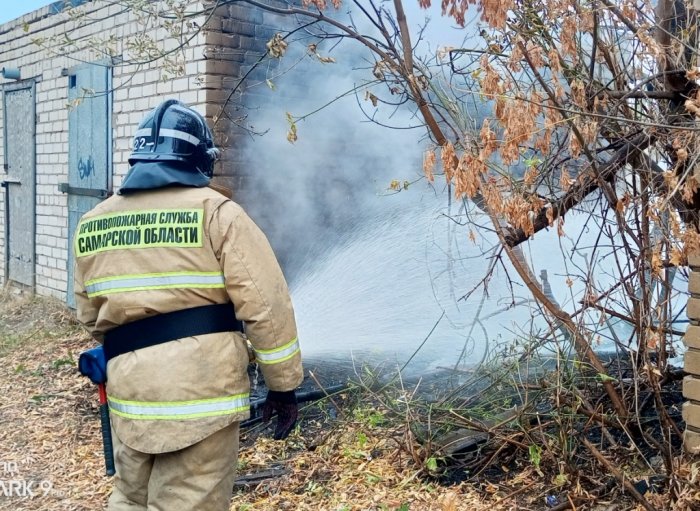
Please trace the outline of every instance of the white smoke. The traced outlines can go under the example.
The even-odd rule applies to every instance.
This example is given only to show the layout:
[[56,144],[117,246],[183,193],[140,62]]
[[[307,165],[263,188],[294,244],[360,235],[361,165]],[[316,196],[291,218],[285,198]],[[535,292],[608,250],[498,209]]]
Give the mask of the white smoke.
[[[247,171],[251,174],[252,194],[245,203],[252,216],[261,223],[281,255],[290,278],[294,279],[305,255],[304,247],[312,246],[319,236],[335,238],[374,208],[399,199],[387,198],[390,182],[418,182],[414,189],[426,190],[426,183],[421,180],[422,152],[427,143],[427,133],[411,102],[398,106],[380,103],[376,107],[365,97],[368,90],[387,101],[399,103],[400,96],[388,94],[386,84],[367,86],[374,78],[372,74],[374,56],[356,40],[324,41],[313,35],[318,29],[309,28],[295,33],[290,39],[288,50],[278,65],[267,65],[264,77],[258,75],[259,82],[246,101],[249,108],[247,123],[254,131],[266,133],[261,137],[252,137],[246,148]],[[434,54],[438,47],[461,45],[469,29],[456,29],[444,18],[427,21],[425,12],[412,3],[406,6],[417,57]],[[378,36],[376,29],[356,10],[329,12],[348,22],[352,20],[360,33]],[[287,141],[288,113],[295,118],[309,115],[296,123],[298,140],[293,144]],[[321,58],[332,57],[336,63],[324,63],[309,54],[307,46],[319,43],[316,52]]]
[[[336,63],[325,63],[307,55],[307,45],[319,39],[298,32],[297,42],[291,44],[278,66],[269,66],[254,92],[258,101],[250,106],[247,122],[254,130],[267,132],[261,137],[252,137],[245,150],[250,177],[244,206],[270,237],[292,286],[304,356],[332,352],[342,358],[351,353],[381,353],[380,357],[405,361],[446,311],[426,351],[428,357],[445,365],[455,361],[470,340],[465,332],[473,320],[468,303],[459,304],[454,278],[462,279],[461,288],[471,284],[486,267],[465,254],[466,230],[458,229],[441,215],[449,200],[444,183],[430,185],[422,175],[422,156],[429,142],[413,103],[397,106],[367,101],[364,86],[372,79],[373,56],[356,41],[326,41],[315,49],[320,57],[334,57]],[[476,28],[456,29],[439,16],[426,25],[425,14],[416,7],[407,13],[416,46],[416,55],[431,55],[441,46],[459,46]],[[296,118],[315,112],[296,123],[297,142],[287,142],[289,127],[287,112]],[[398,102],[399,97],[389,94],[385,83],[370,90],[384,100]],[[372,27],[355,12],[351,18],[366,34]],[[410,185],[399,193],[388,188],[393,180]],[[460,258],[456,272],[445,272],[450,264],[454,270],[454,257]],[[476,352],[484,350],[483,338]],[[434,347],[440,345],[440,357]]]

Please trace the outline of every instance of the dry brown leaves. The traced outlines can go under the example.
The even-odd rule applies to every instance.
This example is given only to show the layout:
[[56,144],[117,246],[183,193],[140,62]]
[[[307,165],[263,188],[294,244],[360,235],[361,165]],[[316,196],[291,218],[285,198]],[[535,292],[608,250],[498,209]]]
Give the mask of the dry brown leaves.
[[282,58],[286,52],[288,44],[283,38],[281,34],[277,33],[266,43],[266,47],[271,57],[276,58]]
[[250,473],[263,470],[272,463],[282,461],[291,472],[282,477],[265,481],[251,489],[239,491],[234,497],[231,510],[290,510],[329,511],[394,510],[405,509],[413,511],[471,511],[509,509],[488,501],[467,485],[445,487],[425,482],[420,478],[412,459],[398,451],[396,443],[384,428],[373,429],[359,423],[345,423],[327,436],[325,441],[313,450],[303,450],[293,455],[287,452],[290,443],[308,444],[310,439],[292,435],[286,443],[259,437],[254,446],[243,451],[240,460],[241,472]]
[[[0,339],[31,332],[0,355],[0,480],[33,481],[33,497],[0,495],[0,508],[16,511],[90,511],[104,508],[111,489],[111,481],[105,477],[95,388],[78,374],[75,365],[78,354],[94,344],[74,323],[61,304],[45,300],[19,299],[0,294]],[[469,511],[522,509],[513,496],[525,497],[517,487],[534,488],[526,502],[541,504],[542,491],[527,468],[511,480],[508,488],[483,480],[481,493],[467,483],[446,487],[427,481],[421,476],[414,459],[400,446],[404,440],[400,426],[370,426],[365,422],[348,419],[320,429],[304,428],[284,442],[261,437],[241,450],[239,476],[255,473],[280,465],[287,469],[287,475],[268,479],[234,493],[230,510],[389,511]],[[697,510],[700,497],[697,488],[700,477],[700,463],[680,459],[675,480],[678,500],[670,509],[681,511]],[[669,495],[650,495],[646,497],[662,509],[668,509]]]
[[[328,3],[324,0],[302,0],[302,6],[305,7],[314,6],[320,10],[324,10],[328,7]],[[342,4],[341,0],[333,0],[331,2],[336,9],[340,8],[341,4]]]
[[434,172],[436,161],[436,156],[435,151],[436,150],[432,149],[424,152],[423,166],[423,170],[426,177],[429,182],[432,183],[434,182]]
[[577,20],[575,16],[569,14],[562,19],[562,27],[560,35],[561,39],[560,43],[563,55],[569,57],[574,62],[576,62],[578,58],[578,46],[576,36],[579,32],[577,28]]
[[79,353],[93,344],[86,335],[77,328],[61,304],[45,300],[31,300],[4,295],[0,303],[1,311],[0,338],[5,340],[20,336],[4,354],[0,353],[0,424],[0,480],[21,482],[23,490],[13,492],[11,496],[0,494],[0,508],[19,511],[30,510],[92,510],[104,508],[110,485],[105,475],[101,450],[96,392],[90,383],[78,374],[75,364]]
[[[0,340],[22,335],[0,355],[0,480],[32,482],[33,497],[0,495],[0,509],[19,511],[92,511],[104,508],[113,483],[104,474],[97,393],[93,385],[78,373],[76,364],[79,353],[95,344],[73,321],[71,315],[59,302],[0,295]],[[410,510],[469,511],[508,509],[487,503],[472,489],[465,485],[448,488],[425,483],[408,457],[400,453],[390,434],[350,422],[322,435],[325,439],[312,450],[294,448],[303,439],[297,435],[284,442],[259,437],[253,446],[242,449],[239,475],[283,463],[290,471],[287,476],[267,480],[248,490],[238,490],[232,501],[232,510],[389,510],[400,509],[405,503]]]

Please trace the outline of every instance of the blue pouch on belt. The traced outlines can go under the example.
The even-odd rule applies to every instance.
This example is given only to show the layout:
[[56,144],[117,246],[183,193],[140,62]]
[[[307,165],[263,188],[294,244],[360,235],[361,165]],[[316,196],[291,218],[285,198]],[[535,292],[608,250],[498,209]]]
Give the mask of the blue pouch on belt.
[[81,374],[88,377],[94,384],[101,384],[107,382],[106,364],[106,360],[102,346],[100,346],[84,352],[79,355],[78,368]]

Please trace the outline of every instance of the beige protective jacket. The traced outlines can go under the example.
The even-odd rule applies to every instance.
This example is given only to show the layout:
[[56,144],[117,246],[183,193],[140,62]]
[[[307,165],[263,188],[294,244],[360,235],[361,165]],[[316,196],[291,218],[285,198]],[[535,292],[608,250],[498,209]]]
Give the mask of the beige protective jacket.
[[[240,206],[210,188],[179,188],[149,190],[107,199],[82,217],[73,242],[76,259],[75,284],[78,318],[99,341],[111,328],[152,315],[205,305],[232,302],[237,318],[245,322],[245,334],[252,344],[268,388],[279,391],[293,390],[303,381],[301,358],[293,309],[285,280],[266,237]],[[244,334],[232,331],[184,338],[122,354],[109,361],[107,391],[114,432],[125,445],[145,453],[171,452],[193,444],[233,422],[249,417],[249,360]]]

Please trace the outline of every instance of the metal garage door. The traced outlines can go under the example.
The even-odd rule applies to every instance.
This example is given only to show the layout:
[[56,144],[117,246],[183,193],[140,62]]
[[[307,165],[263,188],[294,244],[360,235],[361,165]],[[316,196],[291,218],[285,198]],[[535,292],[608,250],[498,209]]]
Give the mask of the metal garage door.
[[98,63],[78,67],[71,70],[68,77],[68,96],[73,105],[69,114],[69,182],[61,185],[61,190],[68,193],[69,235],[69,251],[67,303],[74,308],[73,280],[74,258],[72,241],[76,227],[82,215],[108,196],[111,184],[111,149],[112,145],[111,126],[111,78],[112,70],[110,66]]
[[5,226],[7,234],[5,240],[5,280],[33,289],[35,285],[35,250],[36,170],[35,131],[36,122],[35,105],[35,83],[32,81],[19,84],[4,85],[4,111],[5,175],[1,180],[5,193]]

